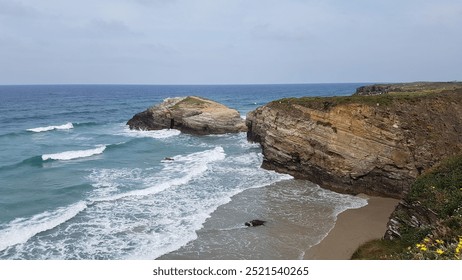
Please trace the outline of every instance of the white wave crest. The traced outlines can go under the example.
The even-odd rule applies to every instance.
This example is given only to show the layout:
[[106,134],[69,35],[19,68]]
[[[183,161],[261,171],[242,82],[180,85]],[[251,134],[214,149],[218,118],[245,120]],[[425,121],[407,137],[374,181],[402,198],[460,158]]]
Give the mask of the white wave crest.
[[42,155],[42,160],[46,161],[47,160],[51,159],[52,160],[69,160],[88,157],[99,154],[102,154],[106,148],[106,147],[107,146],[103,145],[93,149],[84,150],[70,151],[52,154],[46,154]]
[[162,139],[171,137],[176,136],[181,134],[180,130],[173,129],[153,130],[149,131],[145,130],[130,130],[127,125],[121,134],[121,135],[138,138],[147,138]]
[[[222,147],[217,147],[213,149],[194,153],[187,155],[179,155],[172,158],[174,162],[166,163],[159,176],[143,178],[141,183],[151,187],[131,191],[119,194],[103,197],[95,198],[93,202],[112,201],[128,197],[141,196],[145,196],[155,194],[172,187],[183,185],[200,176],[207,171],[209,163],[225,159],[226,155]],[[105,184],[114,188],[113,184],[106,181]],[[94,181],[99,176],[91,176]],[[96,182],[96,186],[98,186],[98,182]]]
[[53,126],[39,127],[35,128],[27,129],[27,131],[34,132],[36,133],[49,131],[54,130],[69,130],[74,128],[73,124],[69,122],[70,123],[62,124],[64,125]]
[[82,201],[66,207],[61,207],[52,212],[47,211],[40,214],[35,215],[30,218],[19,218],[12,221],[5,228],[0,231],[0,251],[2,251],[8,247],[11,246],[24,243],[37,234],[54,228],[59,225],[69,220],[74,217],[79,213],[87,208],[87,204]]

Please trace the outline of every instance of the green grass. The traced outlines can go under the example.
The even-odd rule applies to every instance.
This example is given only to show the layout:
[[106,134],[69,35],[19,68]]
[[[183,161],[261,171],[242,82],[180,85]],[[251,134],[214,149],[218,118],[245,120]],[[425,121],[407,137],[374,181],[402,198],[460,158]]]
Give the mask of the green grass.
[[413,202],[420,201],[422,205],[432,210],[437,213],[441,219],[451,218],[462,206],[462,156],[457,156],[448,159],[442,164],[438,166],[431,172],[419,177],[413,186],[408,196],[408,201]]
[[[431,228],[416,228],[405,224],[401,229],[401,239],[391,241],[389,240],[377,240],[364,244],[357,250],[353,256],[354,259],[461,259],[462,255],[462,155],[449,158],[425,174],[419,177],[412,186],[410,191],[405,199],[407,203],[412,204],[417,203],[433,212],[437,214],[437,222],[433,224]],[[399,219],[400,213],[395,213]]]
[[412,244],[407,244],[403,242],[399,241],[381,240],[373,240],[366,243],[357,249],[355,253],[352,255],[352,259],[360,260],[361,259],[383,260],[388,259],[396,259],[398,255],[403,254],[403,249],[408,247]]
[[274,101],[269,104],[270,107],[290,110],[293,109],[293,105],[297,105],[321,111],[328,111],[333,107],[345,104],[363,104],[373,106],[392,106],[396,102],[416,102],[424,98],[435,98],[439,94],[446,92],[460,91],[462,88],[462,83],[448,82],[450,83],[421,83],[399,84],[393,84],[392,91],[385,94],[365,96],[357,95],[329,97],[312,97],[290,98],[286,98]]
[[423,98],[430,97],[432,92],[407,93],[400,92],[398,93],[391,93],[379,95],[367,96],[348,96],[326,97],[312,97],[290,98],[286,98],[272,102],[268,105],[274,108],[290,109],[294,105],[299,105],[308,108],[323,111],[328,111],[332,108],[340,105],[349,104],[362,104],[372,106],[392,106],[394,102],[415,102]]
[[190,96],[185,98],[173,106],[173,108],[179,108],[183,106],[190,107],[200,107],[204,106],[209,103],[205,101],[194,97],[193,97]]

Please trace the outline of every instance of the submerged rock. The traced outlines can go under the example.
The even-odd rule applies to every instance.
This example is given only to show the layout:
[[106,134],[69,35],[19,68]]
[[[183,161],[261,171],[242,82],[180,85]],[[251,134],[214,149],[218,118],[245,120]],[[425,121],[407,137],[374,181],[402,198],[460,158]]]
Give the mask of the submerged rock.
[[183,132],[187,133],[204,135],[209,134],[219,134],[245,132],[247,128],[244,121],[237,110],[231,109],[217,102],[194,96],[169,98],[163,102],[137,114],[131,119],[127,123],[131,129],[145,130],[177,129]]

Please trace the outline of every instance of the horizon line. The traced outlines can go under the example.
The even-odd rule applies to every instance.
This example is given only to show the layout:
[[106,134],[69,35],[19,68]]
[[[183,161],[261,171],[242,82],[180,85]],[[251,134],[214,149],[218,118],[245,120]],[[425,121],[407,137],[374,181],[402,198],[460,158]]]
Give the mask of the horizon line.
[[454,81],[423,81],[401,82],[369,82],[371,81],[363,82],[308,82],[286,83],[209,83],[211,84],[203,83],[188,83],[182,84],[152,83],[47,83],[13,84],[0,84],[0,86],[253,86],[276,85],[311,85],[334,84],[390,84],[422,82],[460,82],[456,80]]

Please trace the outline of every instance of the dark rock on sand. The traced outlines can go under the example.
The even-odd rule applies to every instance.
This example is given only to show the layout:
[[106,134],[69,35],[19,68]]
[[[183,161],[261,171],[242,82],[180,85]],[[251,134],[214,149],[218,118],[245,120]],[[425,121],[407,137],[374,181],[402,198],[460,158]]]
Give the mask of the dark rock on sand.
[[253,220],[248,222],[247,223],[246,221],[245,226],[252,227],[264,225],[266,222],[267,221],[259,220]]

